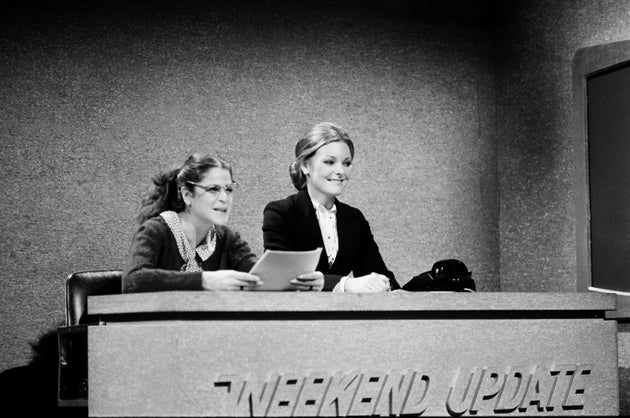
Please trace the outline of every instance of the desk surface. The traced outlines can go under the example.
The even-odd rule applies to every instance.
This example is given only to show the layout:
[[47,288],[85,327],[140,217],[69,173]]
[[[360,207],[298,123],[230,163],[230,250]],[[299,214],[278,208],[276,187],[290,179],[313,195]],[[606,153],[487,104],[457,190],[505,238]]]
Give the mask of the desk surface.
[[530,312],[535,311],[596,312],[613,311],[616,307],[615,295],[590,293],[482,293],[468,293],[394,292],[386,294],[356,294],[293,292],[214,292],[192,291],[169,291],[161,292],[98,296],[89,296],[88,314],[95,315],[176,312],[323,312],[385,311],[428,312],[461,311],[474,312],[509,311]]

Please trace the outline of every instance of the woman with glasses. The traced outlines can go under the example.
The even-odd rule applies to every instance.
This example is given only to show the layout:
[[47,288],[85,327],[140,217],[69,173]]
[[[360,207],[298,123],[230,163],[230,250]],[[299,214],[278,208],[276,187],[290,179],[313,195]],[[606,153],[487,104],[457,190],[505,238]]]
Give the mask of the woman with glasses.
[[[123,273],[123,292],[137,292],[171,290],[253,290],[262,283],[258,277],[248,272],[258,259],[237,232],[226,226],[233,203],[233,194],[237,185],[233,180],[232,169],[228,163],[217,157],[196,154],[189,157],[182,167],[159,175],[153,179],[155,187],[144,201],[138,219],[141,225],[133,237],[129,261]],[[308,285],[297,279],[293,281],[293,288],[299,290],[320,290],[324,280],[318,272],[305,275]]]
[[340,202],[337,198],[344,190],[349,180],[354,156],[354,146],[347,133],[334,124],[323,122],[314,126],[305,137],[298,141],[295,148],[295,159],[289,170],[292,181],[298,193],[281,200],[269,203],[264,210],[263,237],[265,249],[304,251],[320,247],[324,248],[317,269],[325,275],[325,289],[337,292],[383,292],[400,288],[394,276],[386,267],[367,221],[360,210]]

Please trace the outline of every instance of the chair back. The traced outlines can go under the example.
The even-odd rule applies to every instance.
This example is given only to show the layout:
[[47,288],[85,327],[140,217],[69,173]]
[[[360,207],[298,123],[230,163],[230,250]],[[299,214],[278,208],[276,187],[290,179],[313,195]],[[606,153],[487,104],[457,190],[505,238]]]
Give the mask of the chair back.
[[66,324],[69,326],[82,324],[87,322],[87,302],[88,296],[115,294],[122,294],[122,270],[93,270],[89,271],[74,272],[67,277],[66,284]]

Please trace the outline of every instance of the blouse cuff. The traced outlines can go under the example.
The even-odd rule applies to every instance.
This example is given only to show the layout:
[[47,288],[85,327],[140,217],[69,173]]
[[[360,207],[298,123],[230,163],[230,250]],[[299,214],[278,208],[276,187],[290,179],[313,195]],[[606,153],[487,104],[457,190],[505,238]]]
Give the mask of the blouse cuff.
[[343,276],[335,286],[332,291],[334,293],[345,293],[345,282],[348,278],[348,276]]

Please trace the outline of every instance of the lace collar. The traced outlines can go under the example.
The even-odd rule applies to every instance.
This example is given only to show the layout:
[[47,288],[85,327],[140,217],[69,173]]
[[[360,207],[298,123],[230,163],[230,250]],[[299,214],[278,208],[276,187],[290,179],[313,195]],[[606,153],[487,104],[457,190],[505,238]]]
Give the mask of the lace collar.
[[185,233],[183,227],[180,217],[175,211],[165,211],[159,214],[164,219],[175,238],[179,252],[186,264],[182,266],[182,271],[203,271],[196,259],[197,254],[203,262],[207,260],[214,252],[216,247],[216,233],[213,225],[203,242],[193,250]]

